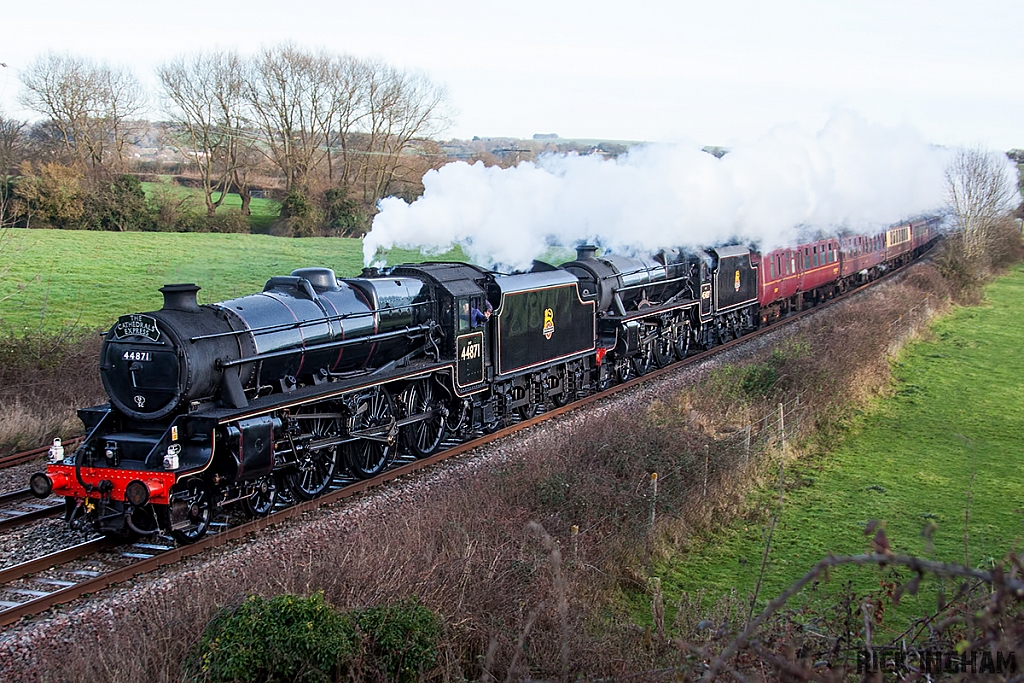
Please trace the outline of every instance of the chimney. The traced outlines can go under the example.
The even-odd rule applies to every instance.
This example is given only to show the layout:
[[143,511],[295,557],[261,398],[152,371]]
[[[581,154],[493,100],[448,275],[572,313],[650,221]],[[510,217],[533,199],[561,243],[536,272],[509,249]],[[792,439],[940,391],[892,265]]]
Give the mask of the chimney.
[[196,294],[201,288],[194,284],[170,284],[164,286],[159,290],[164,296],[164,302],[162,310],[173,310],[196,313],[200,311]]
[[580,245],[576,248],[577,252],[577,260],[581,261],[586,260],[594,259],[596,256],[597,247],[594,245]]

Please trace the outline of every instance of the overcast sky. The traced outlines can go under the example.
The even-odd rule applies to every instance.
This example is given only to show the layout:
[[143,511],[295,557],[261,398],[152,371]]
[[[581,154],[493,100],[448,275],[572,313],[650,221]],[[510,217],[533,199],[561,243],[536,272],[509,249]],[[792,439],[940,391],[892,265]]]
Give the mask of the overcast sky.
[[1024,3],[1019,0],[954,0],[904,2],[899,0],[732,0],[702,1],[608,0],[383,0],[352,2],[347,0],[119,2],[100,0],[21,0],[4,3],[0,47],[0,108],[6,115],[31,118],[17,103],[20,69],[46,51],[64,52],[131,68],[144,83],[154,87],[153,66],[181,53],[232,47],[246,54],[282,41],[380,59],[405,68],[422,70],[447,88],[457,118],[445,137],[558,135],[565,137],[661,141],[691,139],[703,144],[730,145],[752,139],[780,124],[798,123],[815,131],[837,109],[850,109],[877,123],[913,125],[932,143],[985,145],[999,150],[1024,146]]

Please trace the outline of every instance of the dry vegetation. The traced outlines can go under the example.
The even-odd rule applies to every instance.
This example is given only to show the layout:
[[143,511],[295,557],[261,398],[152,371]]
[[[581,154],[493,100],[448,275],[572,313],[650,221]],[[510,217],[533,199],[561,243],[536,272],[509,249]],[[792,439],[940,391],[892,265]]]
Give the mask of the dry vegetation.
[[58,332],[38,331],[21,337],[9,332],[0,338],[0,455],[7,454],[36,447],[57,436],[67,438],[81,433],[81,424],[74,413],[77,408],[106,402],[96,366],[101,342],[99,335],[73,330]]

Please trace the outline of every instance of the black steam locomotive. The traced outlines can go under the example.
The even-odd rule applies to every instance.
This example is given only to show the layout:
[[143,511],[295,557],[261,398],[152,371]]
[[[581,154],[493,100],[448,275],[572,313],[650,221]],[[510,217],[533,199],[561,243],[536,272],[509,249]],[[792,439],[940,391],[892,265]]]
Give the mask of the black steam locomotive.
[[260,294],[199,306],[196,285],[165,285],[161,310],[122,316],[104,337],[100,370],[110,403],[78,411],[88,436],[72,455],[55,446],[46,472],[34,475],[30,484],[37,496],[64,495],[68,522],[113,535],[170,532],[184,543],[204,536],[217,509],[236,502],[253,517],[269,514],[284,489],[300,500],[320,496],[340,471],[366,479],[388,468],[400,450],[422,457],[437,451],[446,435],[491,430],[647,371],[759,325],[757,265],[745,247],[726,247],[699,254],[663,253],[649,260],[597,254],[593,247],[580,247],[577,259],[557,268],[537,261],[530,273],[505,275],[462,263],[414,263],[340,280],[329,268],[304,268],[269,280]]

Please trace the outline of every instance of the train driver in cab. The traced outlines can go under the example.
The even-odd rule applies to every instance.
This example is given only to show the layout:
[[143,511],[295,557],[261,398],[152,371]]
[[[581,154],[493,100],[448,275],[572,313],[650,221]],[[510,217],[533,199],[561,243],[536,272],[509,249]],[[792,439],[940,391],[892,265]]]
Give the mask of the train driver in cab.
[[472,327],[478,327],[484,325],[490,318],[492,314],[493,308],[489,301],[485,301],[485,307],[483,311],[475,306],[471,309],[471,323]]

